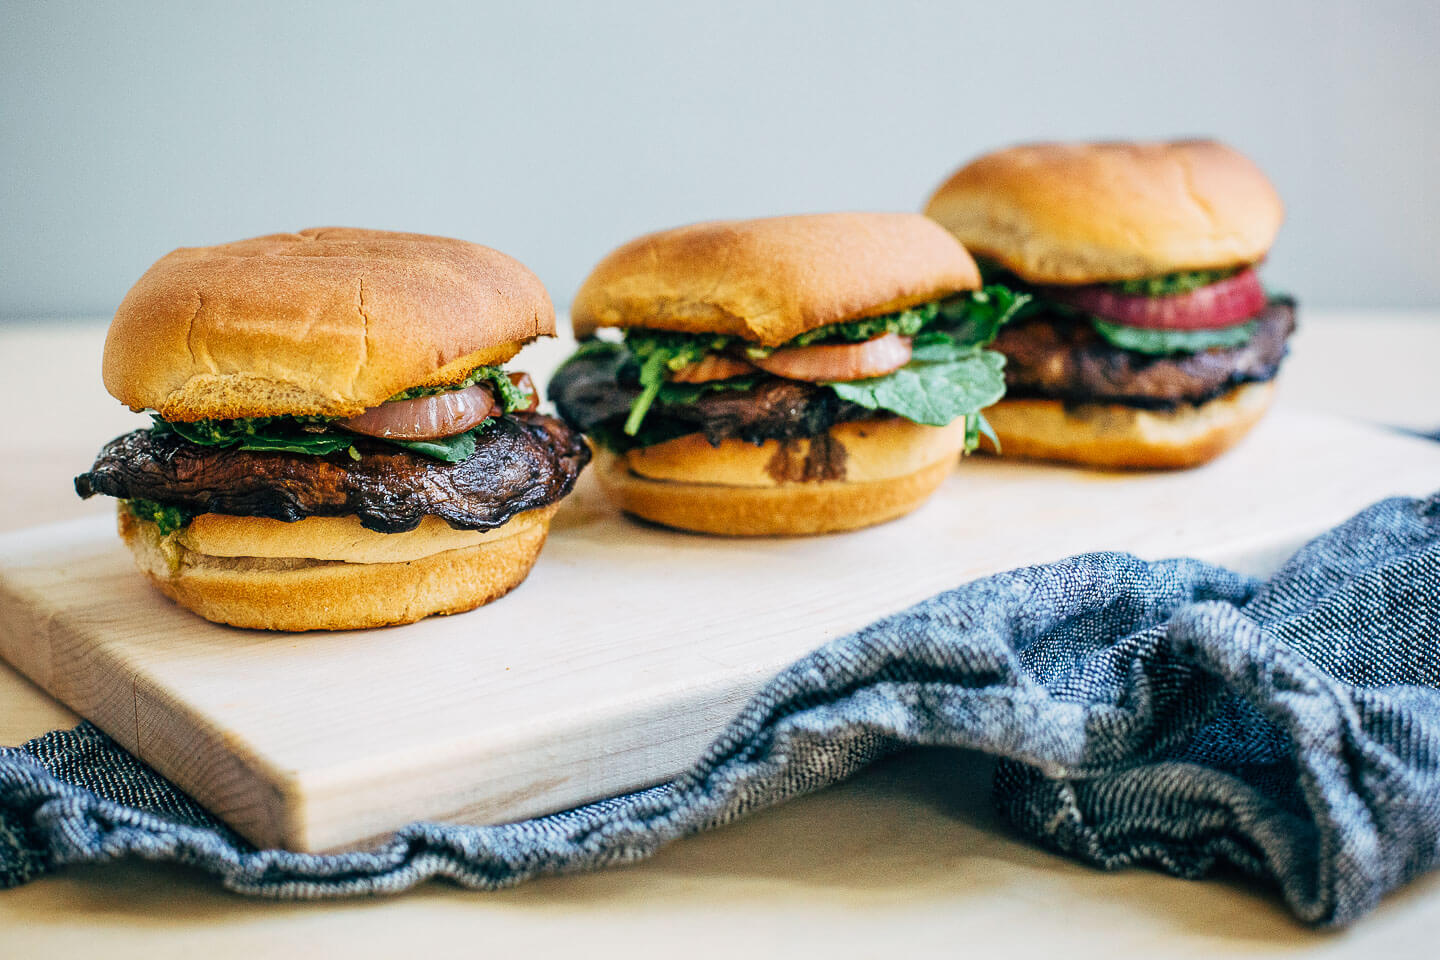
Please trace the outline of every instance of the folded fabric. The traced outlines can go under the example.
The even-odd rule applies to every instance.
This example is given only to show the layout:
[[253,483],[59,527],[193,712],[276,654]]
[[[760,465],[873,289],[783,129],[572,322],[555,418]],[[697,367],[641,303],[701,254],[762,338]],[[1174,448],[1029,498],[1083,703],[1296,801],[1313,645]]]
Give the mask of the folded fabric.
[[1343,925],[1368,912],[1385,893],[1436,865],[1440,839],[1440,497],[1384,501],[1306,546],[1265,584],[1192,559],[1148,562],[1121,553],[1092,554],[985,578],[933,598],[809,654],[770,682],[687,773],[670,784],[543,818],[490,828],[414,823],[374,850],[329,856],[255,850],[88,724],[0,752],[0,885],[14,885],[61,865],[131,856],[189,864],[215,875],[231,890],[280,899],[396,892],[436,875],[482,890],[512,885],[537,874],[593,868],[647,857],[667,842],[844,779],[885,753],[919,744],[984,750],[1001,757],[993,792],[1000,811],[1022,834],[1105,869],[1140,864],[1192,878],[1225,864],[1274,884],[1297,917],[1315,925]]

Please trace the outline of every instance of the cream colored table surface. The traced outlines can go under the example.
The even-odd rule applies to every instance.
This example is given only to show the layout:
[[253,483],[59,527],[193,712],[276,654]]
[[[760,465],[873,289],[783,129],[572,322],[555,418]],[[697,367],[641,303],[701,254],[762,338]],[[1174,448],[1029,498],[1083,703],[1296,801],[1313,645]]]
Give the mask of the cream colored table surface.
[[[1238,880],[1185,882],[1142,870],[1103,874],[1019,842],[996,823],[988,804],[989,763],[982,757],[936,750],[892,759],[848,782],[721,830],[678,842],[647,863],[589,874],[541,879],[511,891],[484,895],[433,882],[398,898],[307,904],[258,902],[231,895],[189,870],[138,863],[69,869],[0,895],[0,957],[273,957],[305,952],[317,957],[586,955],[591,957],[776,955],[887,956],[929,948],[947,956],[1271,956],[1301,952],[1348,957],[1433,956],[1440,937],[1440,874],[1412,884],[1351,931],[1321,935],[1295,925],[1271,893]],[[103,393],[98,374],[103,324],[78,321],[0,329],[0,399],[7,414],[0,429],[0,531],[113,509],[110,504],[75,500],[70,481],[104,441],[140,422]],[[1283,378],[1280,402],[1426,431],[1440,430],[1440,315],[1356,313],[1306,317]],[[0,663],[0,744],[14,744],[78,720],[73,714]]]

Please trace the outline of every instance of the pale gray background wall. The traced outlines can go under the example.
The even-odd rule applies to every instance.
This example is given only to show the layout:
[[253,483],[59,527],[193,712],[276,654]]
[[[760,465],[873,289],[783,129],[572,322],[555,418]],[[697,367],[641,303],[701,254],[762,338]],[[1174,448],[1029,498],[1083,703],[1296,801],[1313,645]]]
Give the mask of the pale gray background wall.
[[837,209],[915,209],[946,171],[977,152],[1020,139],[1213,133],[1251,153],[1277,182],[1290,210],[1267,276],[1315,306],[1440,304],[1440,174],[1440,1],[1414,0],[1082,4],[1069,2],[595,3],[46,3],[5,0],[0,11],[0,316],[108,313],[145,266],[170,248],[320,224],[366,225],[454,235],[500,247],[530,264],[564,303],[600,254],[637,232],[704,218]]

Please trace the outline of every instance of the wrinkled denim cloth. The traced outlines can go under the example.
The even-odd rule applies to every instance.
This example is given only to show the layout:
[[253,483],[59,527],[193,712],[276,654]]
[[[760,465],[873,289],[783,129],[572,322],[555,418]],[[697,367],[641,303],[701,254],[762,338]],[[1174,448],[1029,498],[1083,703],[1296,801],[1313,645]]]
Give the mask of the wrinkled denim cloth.
[[534,820],[488,828],[415,823],[372,850],[329,856],[254,849],[89,725],[46,735],[19,748],[0,750],[0,885],[15,885],[59,865],[134,857],[186,863],[216,875],[231,890],[279,899],[398,892],[436,875],[482,890],[512,885],[539,874],[592,868],[646,858],[664,844],[844,779],[882,755],[915,744],[979,749],[1001,757],[993,785],[997,807],[1020,834],[1104,869],[1140,864],[1195,878],[1225,864],[1275,885],[1296,917],[1315,925],[1345,925],[1369,911],[1384,894],[1435,865],[1440,832],[1440,497],[1383,501],[1305,547],[1266,583],[1193,560],[1146,561],[1116,553],[1092,554],[988,577],[930,599],[811,653],[770,681],[686,774],[666,785]]

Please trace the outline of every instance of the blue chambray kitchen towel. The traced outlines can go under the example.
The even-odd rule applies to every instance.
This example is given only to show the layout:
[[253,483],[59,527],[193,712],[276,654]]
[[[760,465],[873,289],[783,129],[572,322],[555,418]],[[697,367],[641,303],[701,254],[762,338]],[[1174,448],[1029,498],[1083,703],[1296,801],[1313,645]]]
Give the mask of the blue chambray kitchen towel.
[[255,850],[87,724],[0,752],[0,885],[13,885],[61,865],[134,856],[189,864],[218,876],[229,889],[278,899],[397,892],[434,875],[484,890],[511,885],[541,873],[597,867],[645,858],[667,842],[846,778],[879,756],[915,744],[983,749],[1002,758],[993,788],[998,808],[1019,831],[1045,845],[1106,869],[1140,863],[1192,878],[1225,864],[1275,884],[1297,917],[1317,925],[1344,925],[1369,911],[1384,894],[1436,864],[1440,832],[1440,498],[1383,501],[1303,549],[1265,584],[1192,559],[1148,563],[1121,553],[1094,554],[990,577],[948,592],[828,645],[782,672],[754,699],[689,772],[670,784],[549,817],[487,829],[415,823],[372,851],[326,856]]

